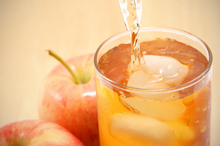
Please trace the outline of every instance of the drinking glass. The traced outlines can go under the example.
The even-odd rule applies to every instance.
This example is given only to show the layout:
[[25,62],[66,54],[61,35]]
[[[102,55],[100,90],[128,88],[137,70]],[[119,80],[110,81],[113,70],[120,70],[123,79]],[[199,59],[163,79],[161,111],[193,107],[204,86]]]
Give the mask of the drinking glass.
[[[181,30],[170,28],[144,27],[140,29],[139,38],[140,42],[157,38],[165,38],[174,39],[185,44],[192,46],[204,55],[208,61],[208,64],[204,71],[197,77],[187,82],[180,85],[168,88],[154,89],[145,89],[129,87],[113,81],[105,76],[99,68],[98,63],[101,56],[111,49],[123,43],[130,43],[130,37],[127,31],[117,34],[109,38],[100,45],[95,54],[94,62],[95,66],[95,71],[98,111],[98,116],[100,140],[101,146],[143,146],[141,145],[157,146],[161,145],[172,146],[190,145],[197,146],[210,146],[210,125],[211,103],[211,89],[212,67],[212,60],[213,60],[211,51],[204,41],[192,34]],[[178,99],[166,101],[157,101],[156,99],[169,96],[169,95],[178,93],[179,97]],[[184,52],[189,54],[192,52]],[[147,95],[144,97],[140,95]]]

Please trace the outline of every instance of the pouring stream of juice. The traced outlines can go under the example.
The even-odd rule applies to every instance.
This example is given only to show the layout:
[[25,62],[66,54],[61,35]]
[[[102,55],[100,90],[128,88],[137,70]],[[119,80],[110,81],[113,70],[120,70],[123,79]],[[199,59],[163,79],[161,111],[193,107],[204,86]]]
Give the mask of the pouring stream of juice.
[[144,60],[142,55],[140,51],[140,45],[138,37],[139,32],[140,28],[141,17],[142,13],[142,0],[119,0],[119,2],[122,13],[126,27],[130,34],[131,42],[131,49],[132,47],[131,56],[131,64],[129,70],[130,73],[136,70],[142,64],[144,64]]

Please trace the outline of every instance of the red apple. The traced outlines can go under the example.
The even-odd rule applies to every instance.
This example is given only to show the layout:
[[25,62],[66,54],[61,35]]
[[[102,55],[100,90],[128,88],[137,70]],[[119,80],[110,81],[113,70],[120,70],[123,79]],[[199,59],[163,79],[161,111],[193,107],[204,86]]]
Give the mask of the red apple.
[[53,69],[46,79],[41,93],[41,98],[39,106],[39,113],[40,119],[49,121],[54,122],[62,126],[68,130],[80,140],[86,146],[98,146],[99,144],[98,122],[97,115],[97,107],[96,94],[94,74],[94,67],[93,62],[94,54],[87,54],[69,59],[65,62],[59,57],[54,53],[50,51],[49,54],[53,56],[57,59],[62,63]]
[[26,121],[21,121],[13,123],[6,125],[1,128],[0,129],[0,146],[83,146],[83,144],[75,137],[68,131],[62,127],[54,123],[47,122],[38,120],[28,120]]

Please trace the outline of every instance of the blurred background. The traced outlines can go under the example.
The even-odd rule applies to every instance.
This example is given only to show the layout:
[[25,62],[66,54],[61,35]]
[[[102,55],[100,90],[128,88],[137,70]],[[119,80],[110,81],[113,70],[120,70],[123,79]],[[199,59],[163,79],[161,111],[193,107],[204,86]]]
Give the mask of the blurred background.
[[[46,50],[52,49],[64,59],[68,59],[75,56],[86,53],[94,52],[104,40],[116,33],[126,30],[123,20],[119,5],[118,0],[48,0],[0,0],[0,127],[11,122],[28,119],[38,119],[38,107],[39,91],[43,81],[48,73],[59,63],[47,54]],[[142,26],[158,26],[178,28],[192,33],[204,40],[211,49],[214,55],[213,80],[212,116],[211,129],[211,146],[219,146],[220,142],[219,136],[220,134],[220,105],[220,90],[218,89],[220,80],[220,0],[143,0]]]

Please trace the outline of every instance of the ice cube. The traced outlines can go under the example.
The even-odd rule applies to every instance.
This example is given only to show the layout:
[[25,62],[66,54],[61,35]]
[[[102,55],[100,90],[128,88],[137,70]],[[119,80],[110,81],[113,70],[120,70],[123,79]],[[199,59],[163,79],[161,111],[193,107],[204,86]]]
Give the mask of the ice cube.
[[[160,78],[156,76],[156,77],[149,74],[143,71],[137,71],[132,74],[131,75],[128,81],[127,86],[132,87],[146,89],[152,89],[165,88],[169,88],[170,86],[162,81],[159,80],[161,80]],[[163,101],[174,100],[179,98],[179,93],[177,92],[168,92],[164,93],[158,92],[150,92],[137,90],[133,90],[131,91],[127,91],[144,98],[150,100],[156,100]]]
[[141,145],[147,145],[156,146],[154,145],[161,146],[171,146],[176,141],[177,137],[177,133],[171,128],[167,125],[155,119],[154,119],[140,115],[134,114],[114,114],[112,118],[110,125],[110,132],[113,137],[118,140],[130,146]]
[[146,70],[146,72],[152,75],[161,75],[161,76],[163,79],[163,81],[171,86],[176,86],[180,84],[184,79],[188,73],[188,66],[182,64],[177,60],[171,57],[163,56],[149,55],[145,55],[144,58],[146,64],[142,67]]
[[177,119],[182,115],[186,108],[186,107],[182,102],[182,100],[176,100],[164,102],[158,101],[152,101],[146,100],[142,98],[138,98],[133,97],[127,98],[120,96],[120,101],[127,107],[143,115],[144,115],[161,120],[170,121],[176,120]]
[[[132,87],[146,89],[152,89],[167,88],[181,84],[188,72],[188,68],[187,66],[182,64],[177,60],[173,58],[164,56],[149,55],[145,55],[144,57],[146,64],[143,64],[139,69],[139,70],[131,74],[127,83],[127,86]],[[146,92],[135,90],[129,92],[136,94],[135,95],[143,97],[147,99],[165,101],[178,99],[179,97],[179,93],[177,92],[170,92],[164,93],[158,92],[152,93],[154,92]]]
[[[132,87],[144,89],[152,89],[165,88],[169,88],[170,86],[165,83],[161,81],[156,82],[152,82],[152,77],[154,81],[156,80],[158,80],[153,77],[145,72],[141,71],[135,71],[130,77],[128,81],[127,86]],[[127,91],[134,94],[134,95],[142,97],[146,99],[151,100],[165,101],[174,100],[179,98],[179,93],[177,92],[159,92],[161,91],[156,92],[141,90],[129,90]]]
[[[137,88],[152,89],[161,88],[165,88],[169,87],[168,85],[162,82],[160,82],[160,77],[157,78],[157,77],[151,75],[144,71],[137,71],[132,74],[131,75],[127,84],[128,86]],[[157,82],[157,85],[155,85],[155,82]]]

